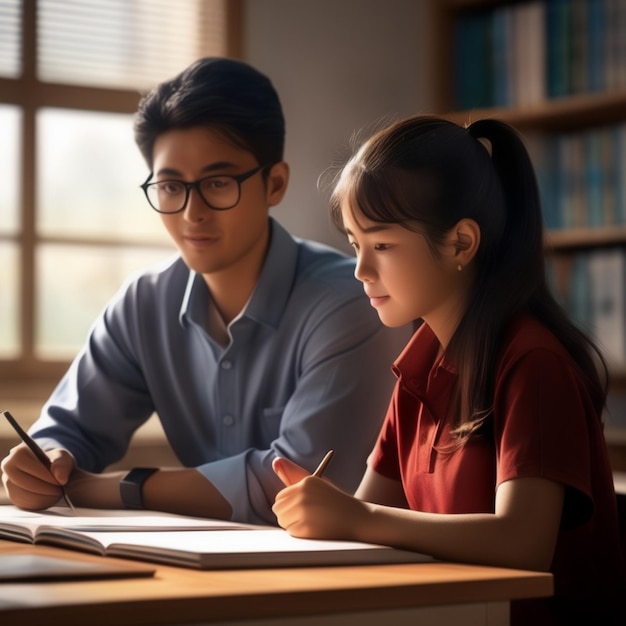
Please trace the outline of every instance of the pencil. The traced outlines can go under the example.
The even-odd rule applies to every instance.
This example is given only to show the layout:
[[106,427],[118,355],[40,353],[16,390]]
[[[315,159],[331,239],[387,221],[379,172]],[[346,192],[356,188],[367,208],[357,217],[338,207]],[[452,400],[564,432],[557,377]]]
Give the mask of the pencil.
[[[11,425],[23,441],[30,449],[37,458],[51,474],[51,469],[52,463],[40,446],[32,439],[13,417],[9,411],[3,411],[2,414]],[[65,488],[61,486],[63,497],[68,507],[74,512],[74,507],[66,493]]]
[[321,477],[332,457],[334,452],[331,448],[326,454],[317,467],[313,473],[313,476]]

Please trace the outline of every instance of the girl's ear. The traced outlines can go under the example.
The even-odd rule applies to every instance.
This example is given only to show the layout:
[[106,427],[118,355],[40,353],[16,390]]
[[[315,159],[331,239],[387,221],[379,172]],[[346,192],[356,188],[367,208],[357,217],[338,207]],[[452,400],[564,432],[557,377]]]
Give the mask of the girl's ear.
[[271,168],[266,181],[266,195],[268,206],[275,206],[282,200],[286,191],[289,179],[289,167],[287,163],[283,161],[274,164]]
[[458,271],[463,270],[473,259],[479,247],[481,235],[480,228],[475,220],[468,218],[464,218],[457,223],[449,232],[447,239],[447,257],[451,263],[455,266]]

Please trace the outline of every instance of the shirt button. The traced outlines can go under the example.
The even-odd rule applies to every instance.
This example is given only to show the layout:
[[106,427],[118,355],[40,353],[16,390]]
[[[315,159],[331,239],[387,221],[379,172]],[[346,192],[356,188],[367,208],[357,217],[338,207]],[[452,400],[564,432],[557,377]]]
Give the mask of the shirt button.
[[224,417],[223,415],[222,421],[225,426],[232,426],[234,423],[234,419],[232,415],[225,415]]
[[230,370],[232,367],[232,362],[228,360],[224,360],[221,364],[222,369],[226,370]]

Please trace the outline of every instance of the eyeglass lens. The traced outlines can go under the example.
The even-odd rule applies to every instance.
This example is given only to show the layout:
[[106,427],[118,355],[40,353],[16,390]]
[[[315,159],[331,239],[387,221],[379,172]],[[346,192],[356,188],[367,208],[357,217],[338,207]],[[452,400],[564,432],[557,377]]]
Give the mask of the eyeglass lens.
[[190,184],[186,184],[181,181],[169,180],[152,183],[146,186],[146,192],[149,200],[153,207],[159,211],[168,213],[181,211],[186,205],[190,191],[190,187],[194,187],[200,194],[207,205],[214,209],[225,210],[233,207],[239,202],[240,184],[235,178],[225,175],[208,177]]

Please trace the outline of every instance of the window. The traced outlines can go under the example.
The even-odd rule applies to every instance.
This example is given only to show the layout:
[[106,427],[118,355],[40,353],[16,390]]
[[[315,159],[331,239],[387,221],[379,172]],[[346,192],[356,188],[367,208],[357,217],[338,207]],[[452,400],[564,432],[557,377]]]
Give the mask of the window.
[[0,0],[0,169],[3,173],[0,201],[0,380],[58,377],[81,346],[97,313],[131,273],[170,256],[174,251],[156,213],[149,208],[139,187],[148,171],[133,140],[132,120],[141,92],[174,75],[200,56],[237,56],[238,0]]

